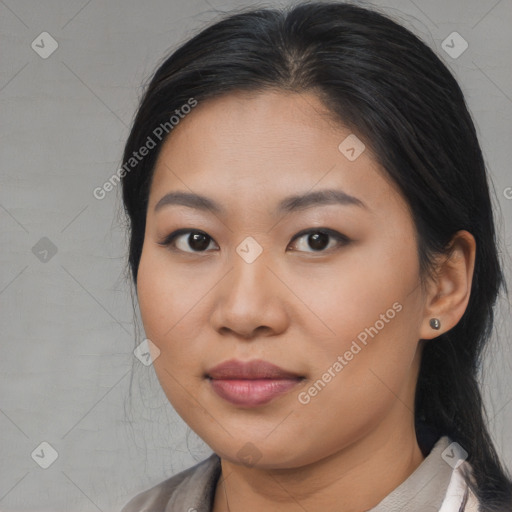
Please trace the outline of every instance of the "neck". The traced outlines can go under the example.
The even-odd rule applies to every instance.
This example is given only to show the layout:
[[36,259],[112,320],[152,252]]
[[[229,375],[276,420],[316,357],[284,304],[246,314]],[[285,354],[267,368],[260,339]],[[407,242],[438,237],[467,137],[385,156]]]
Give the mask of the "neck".
[[397,430],[397,423],[380,424],[374,431],[349,446],[343,448],[326,458],[301,467],[275,470],[250,468],[235,464],[225,459],[221,459],[222,473],[217,484],[213,512],[254,512],[262,510],[285,512],[296,512],[300,508],[307,510],[339,511],[341,504],[343,512],[362,512],[371,509],[406,479],[420,465],[424,458],[417,443],[413,419],[402,428]]

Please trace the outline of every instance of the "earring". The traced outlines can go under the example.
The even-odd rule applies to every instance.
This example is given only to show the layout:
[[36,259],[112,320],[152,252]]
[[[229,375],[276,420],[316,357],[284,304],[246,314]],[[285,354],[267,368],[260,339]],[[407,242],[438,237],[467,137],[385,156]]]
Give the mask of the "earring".
[[436,330],[440,329],[441,324],[439,320],[440,319],[434,318],[433,317],[430,321],[430,326],[434,329]]

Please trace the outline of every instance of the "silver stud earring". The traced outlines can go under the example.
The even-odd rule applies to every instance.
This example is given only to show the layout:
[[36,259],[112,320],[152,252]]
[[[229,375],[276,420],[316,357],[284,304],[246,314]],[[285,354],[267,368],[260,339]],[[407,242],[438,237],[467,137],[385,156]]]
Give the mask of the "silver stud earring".
[[433,317],[430,321],[430,325],[433,329],[438,330],[440,329],[441,324],[439,320],[440,319],[434,318]]

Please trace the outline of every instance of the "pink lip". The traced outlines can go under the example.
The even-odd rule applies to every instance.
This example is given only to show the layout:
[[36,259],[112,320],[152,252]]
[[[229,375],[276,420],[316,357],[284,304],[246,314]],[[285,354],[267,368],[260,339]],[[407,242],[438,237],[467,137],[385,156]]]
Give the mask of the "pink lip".
[[262,405],[290,390],[301,381],[302,377],[263,360],[254,360],[247,362],[243,362],[232,359],[224,362],[207,371],[206,376],[209,380],[213,390],[221,397],[234,405],[252,407]]

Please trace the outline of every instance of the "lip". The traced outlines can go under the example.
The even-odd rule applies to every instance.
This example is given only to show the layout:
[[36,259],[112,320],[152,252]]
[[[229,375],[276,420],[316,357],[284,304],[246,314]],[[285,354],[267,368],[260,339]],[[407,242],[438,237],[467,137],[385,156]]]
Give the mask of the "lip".
[[220,397],[237,406],[254,407],[265,404],[289,391],[302,381],[303,377],[295,373],[287,371],[271,363],[259,359],[246,362],[231,359],[212,368],[206,372],[206,377],[209,381],[212,388]]

